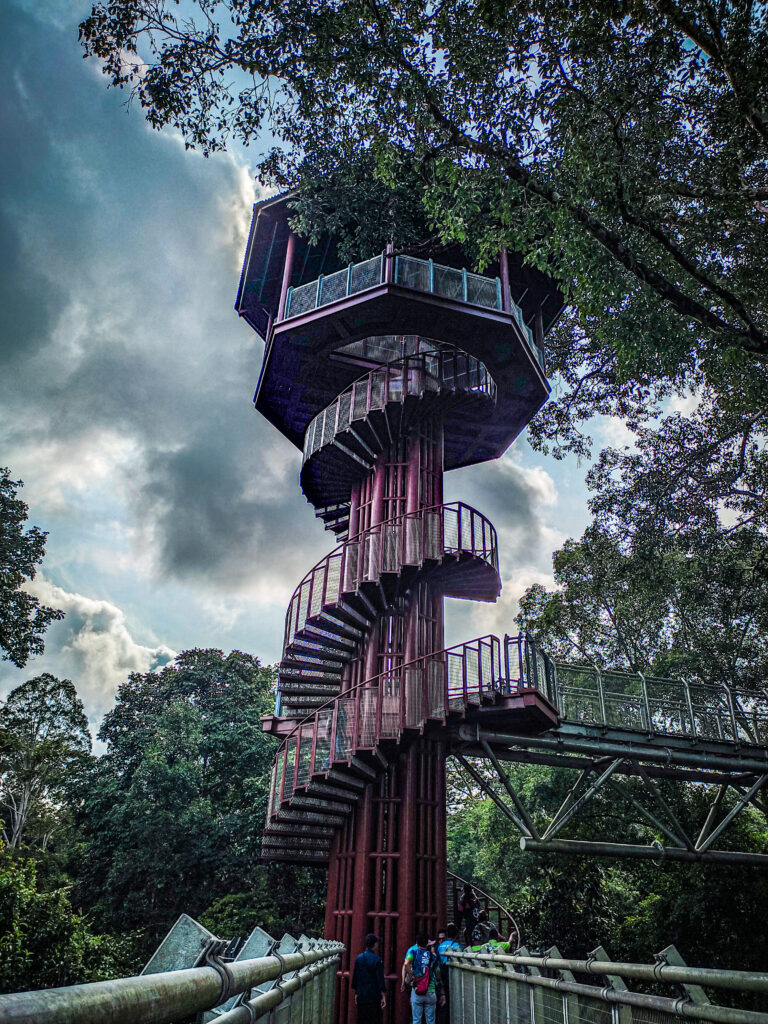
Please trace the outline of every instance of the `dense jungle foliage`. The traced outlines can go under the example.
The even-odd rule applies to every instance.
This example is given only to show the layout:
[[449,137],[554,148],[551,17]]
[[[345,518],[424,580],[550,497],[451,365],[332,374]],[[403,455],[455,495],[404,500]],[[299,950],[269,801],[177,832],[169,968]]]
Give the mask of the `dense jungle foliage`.
[[[262,183],[300,189],[293,226],[308,237],[331,228],[350,259],[393,241],[398,250],[428,255],[459,241],[480,270],[506,245],[556,277],[568,306],[545,344],[554,397],[531,427],[531,442],[542,454],[592,456],[589,421],[596,414],[616,416],[635,432],[634,448],[602,452],[590,472],[593,523],[554,555],[555,588],[533,587],[522,601],[520,624],[554,654],[599,665],[674,674],[697,681],[765,683],[768,567],[766,556],[768,281],[768,98],[766,5],[688,0],[565,2],[294,0],[99,0],[80,30],[86,54],[101,60],[110,83],[133,91],[153,127],[178,129],[187,144],[209,152],[236,141],[274,146],[259,163]],[[98,978],[135,969],[183,909],[222,935],[246,932],[256,921],[271,932],[317,928],[322,916],[323,878],[315,873],[257,863],[272,742],[260,732],[258,718],[272,703],[273,672],[248,654],[191,649],[159,673],[131,676],[98,732],[107,752],[95,759],[74,684],[41,675],[13,692],[1,710],[0,789],[4,847],[0,856],[0,984],[17,988]],[[583,953],[599,942],[614,956],[649,958],[672,940],[690,963],[765,968],[768,883],[756,868],[551,859],[520,853],[514,833],[497,807],[454,773],[449,848],[452,867],[511,905],[531,945],[556,943],[564,953]],[[21,587],[42,556],[44,534],[23,531],[24,514],[7,471],[0,481],[0,648],[18,665],[40,649],[45,626],[58,613],[32,604]],[[570,782],[566,774],[528,765],[514,771],[535,815],[553,814]],[[607,796],[593,802],[588,822],[592,835],[635,834],[627,804]],[[731,825],[723,840],[748,851],[767,852],[766,820],[759,802]],[[692,784],[665,793],[683,823],[700,813],[701,789]]]

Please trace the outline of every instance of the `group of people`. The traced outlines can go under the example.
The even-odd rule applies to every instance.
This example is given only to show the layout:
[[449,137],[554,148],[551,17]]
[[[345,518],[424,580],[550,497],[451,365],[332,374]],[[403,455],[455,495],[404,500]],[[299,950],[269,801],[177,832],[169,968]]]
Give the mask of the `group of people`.
[[[437,1017],[447,1022],[449,993],[448,978],[449,967],[448,954],[453,951],[477,951],[490,947],[506,953],[519,946],[519,936],[514,930],[506,941],[502,941],[496,928],[489,924],[487,912],[480,910],[478,901],[471,887],[466,884],[458,904],[461,926],[451,923],[433,939],[424,931],[417,934],[415,943],[406,951],[401,970],[401,991],[409,989],[413,1024],[436,1024]],[[359,1024],[380,1024],[386,1003],[386,992],[383,963],[377,951],[379,939],[374,933],[365,938],[365,950],[356,958],[352,978]],[[465,946],[458,940],[464,937]]]

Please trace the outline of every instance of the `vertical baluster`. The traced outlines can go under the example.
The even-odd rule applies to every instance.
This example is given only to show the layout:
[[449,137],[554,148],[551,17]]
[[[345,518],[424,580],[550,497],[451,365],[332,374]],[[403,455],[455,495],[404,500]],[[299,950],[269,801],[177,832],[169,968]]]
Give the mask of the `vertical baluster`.
[[332,706],[330,726],[330,736],[329,740],[330,744],[329,753],[329,767],[336,760],[337,744],[338,715],[339,705],[339,701],[334,701]]
[[520,686],[524,686],[527,685],[527,681],[524,668],[524,661],[523,642],[522,637],[518,635],[516,639],[518,658],[519,680]]
[[316,769],[315,761],[316,753],[317,736],[319,724],[319,714],[316,712],[313,717],[313,727],[311,745],[309,778],[311,778]]
[[428,264],[428,279],[429,287],[428,289],[430,293],[434,293],[434,263],[432,259],[429,259]]
[[643,702],[645,711],[646,721],[645,727],[648,732],[652,732],[652,716],[647,683],[643,673],[638,671],[642,684]]
[[687,681],[684,681],[683,684],[689,718],[690,727],[690,731],[693,736],[698,736],[691,692],[690,687]]
[[347,270],[346,289],[346,296],[350,296],[352,293],[352,281],[353,263],[349,263]]
[[723,684],[727,695],[729,715],[733,734],[733,740],[738,743],[739,735],[733,699],[733,694],[730,687],[726,684]]
[[509,647],[510,639],[509,635],[505,633],[504,638],[504,662],[505,684],[504,692],[511,692],[511,674],[509,654]]
[[595,666],[595,670],[598,686],[598,693],[601,719],[603,724],[607,724],[607,717],[604,686],[602,678],[602,674],[597,666]]
[[323,276],[321,273],[318,278],[317,284],[316,299],[316,308],[321,306],[322,300],[322,290]]
[[462,648],[461,656],[462,670],[462,687],[464,707],[467,708],[469,704],[468,695],[467,666],[467,649],[465,644]]
[[465,268],[462,268],[462,295],[463,301],[468,302],[467,276],[467,272]]

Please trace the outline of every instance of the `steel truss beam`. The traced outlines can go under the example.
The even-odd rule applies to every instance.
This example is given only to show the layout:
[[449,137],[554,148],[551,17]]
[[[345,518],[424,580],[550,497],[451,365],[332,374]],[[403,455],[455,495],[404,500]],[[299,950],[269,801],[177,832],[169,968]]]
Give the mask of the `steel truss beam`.
[[[768,789],[768,761],[761,761],[763,751],[701,752],[706,765],[702,771],[689,763],[692,752],[643,745],[639,736],[626,737],[618,752],[616,743],[557,736],[520,737],[490,732],[475,726],[462,726],[453,752],[460,766],[504,813],[520,833],[520,849],[533,852],[548,852],[651,859],[659,863],[665,859],[690,861],[768,865],[768,856],[745,851],[713,849],[713,844],[740,813],[751,804],[763,810]],[[599,792],[610,792],[628,803],[637,813],[637,821],[657,834],[647,845],[630,842],[608,842],[559,838],[561,832]],[[545,828],[535,822],[504,769],[502,762],[542,763],[579,772],[574,783]],[[698,832],[689,834],[656,784],[659,777],[678,782],[698,782],[717,788]],[[466,758],[479,756],[490,763],[497,779],[490,780]],[[585,745],[589,743],[593,756],[580,756]],[[642,788],[628,786],[630,779],[642,782]],[[735,799],[727,801],[730,789]]]

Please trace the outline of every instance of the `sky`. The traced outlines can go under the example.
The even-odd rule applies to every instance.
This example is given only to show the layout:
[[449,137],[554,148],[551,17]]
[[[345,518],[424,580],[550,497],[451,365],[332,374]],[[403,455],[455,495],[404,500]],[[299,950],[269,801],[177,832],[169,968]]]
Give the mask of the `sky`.
[[[78,0],[4,0],[0,12],[0,110],[3,156],[0,166],[0,463],[25,483],[19,495],[30,505],[30,521],[49,532],[45,560],[29,590],[67,614],[46,633],[46,651],[21,669],[0,660],[0,696],[43,670],[74,680],[94,731],[130,672],[154,670],[186,648],[244,649],[270,664],[280,659],[286,604],[303,575],[334,546],[299,490],[300,453],[252,409],[263,344],[233,309],[252,205],[262,195],[250,169],[256,157],[241,149],[207,159],[186,149],[174,132],[155,133],[119,91],[109,90],[96,62],[81,58],[76,25],[90,10]],[[488,516],[498,529],[504,591],[496,606],[447,601],[448,644],[490,632],[515,632],[516,601],[533,581],[551,585],[551,552],[587,526],[585,466],[574,459],[559,463],[534,453],[521,438],[501,460],[447,475],[446,500],[464,500]],[[597,425],[597,444],[623,440],[621,423]]]

